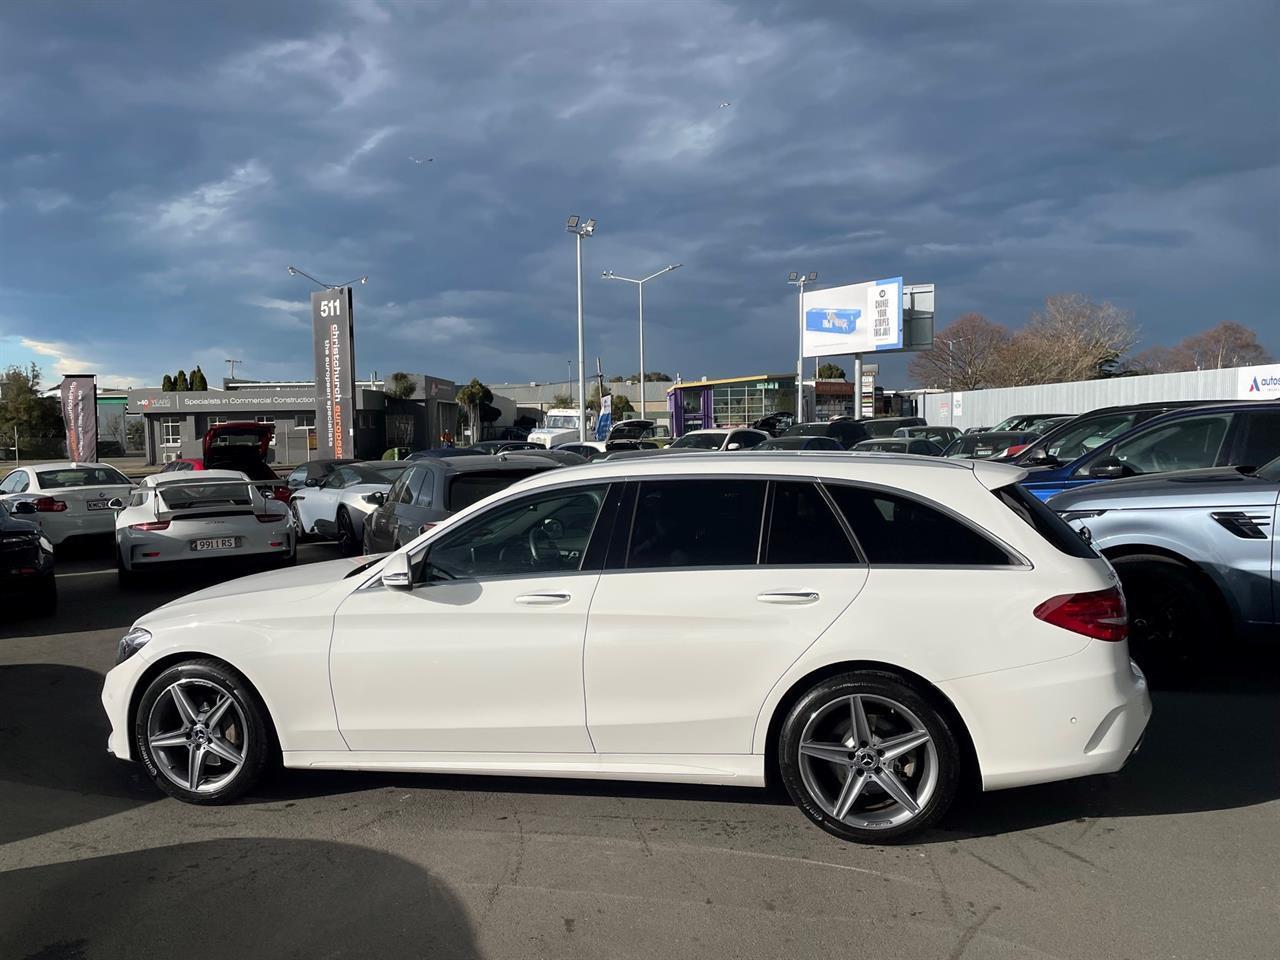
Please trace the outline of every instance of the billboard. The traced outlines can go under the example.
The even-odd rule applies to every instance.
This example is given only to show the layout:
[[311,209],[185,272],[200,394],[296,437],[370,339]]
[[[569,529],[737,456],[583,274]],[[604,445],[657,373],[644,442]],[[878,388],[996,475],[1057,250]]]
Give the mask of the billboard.
[[355,456],[354,437],[355,375],[353,349],[352,291],[350,286],[311,293],[316,390],[316,449],[321,458],[341,458]]
[[607,440],[612,424],[611,405],[612,397],[607,394],[600,397],[600,410],[595,429],[595,436],[597,441]]
[[903,278],[897,277],[803,293],[802,307],[804,316],[802,351],[804,357],[818,357],[903,349]]
[[96,462],[98,458],[96,383],[94,375],[66,375],[60,387],[62,414],[65,426],[68,457],[72,462]]

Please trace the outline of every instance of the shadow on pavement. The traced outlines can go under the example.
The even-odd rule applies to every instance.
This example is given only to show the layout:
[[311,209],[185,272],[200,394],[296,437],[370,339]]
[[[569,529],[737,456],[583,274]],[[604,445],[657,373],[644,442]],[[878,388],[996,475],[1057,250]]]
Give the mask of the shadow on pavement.
[[0,844],[109,816],[160,799],[161,795],[136,765],[120,762],[105,752],[109,726],[100,701],[103,677],[92,670],[55,664],[0,665]]
[[110,960],[117,958],[269,958],[366,957],[393,960],[400,958],[467,958],[479,955],[466,910],[452,891],[422,868],[395,856],[337,842],[238,838],[197,842],[0,873],[0,957],[30,960]]

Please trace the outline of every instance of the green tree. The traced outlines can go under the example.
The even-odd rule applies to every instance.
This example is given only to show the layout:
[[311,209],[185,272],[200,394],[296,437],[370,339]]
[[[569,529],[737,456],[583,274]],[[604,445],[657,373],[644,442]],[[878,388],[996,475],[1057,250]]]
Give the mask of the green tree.
[[28,367],[10,366],[0,374],[0,447],[11,447],[16,434],[22,451],[22,446],[56,455],[58,450],[49,450],[50,444],[58,443],[65,433],[58,400],[40,395],[41,369],[33,362]]
[[457,403],[466,410],[468,424],[472,425],[472,443],[480,440],[480,425],[482,421],[481,411],[484,406],[492,403],[493,397],[492,391],[474,376],[469,383],[460,389],[456,397]]
[[[644,378],[645,382],[672,382],[673,378],[669,375],[660,371],[647,371]],[[640,374],[637,372],[625,378],[617,378],[637,382],[640,380]]]
[[167,392],[173,392],[175,388],[173,376],[166,373],[163,377],[161,387],[162,391]]
[[[626,395],[616,394],[606,388],[603,395],[612,396],[611,409],[611,415],[615,420],[620,419],[622,414],[634,411],[633,407]],[[588,403],[588,408],[598,413],[600,409],[600,390],[598,384],[592,388]]]
[[635,409],[628,397],[621,394],[612,394],[611,412],[615,420],[620,419],[623,414],[634,412]]
[[393,372],[385,391],[391,397],[402,400],[411,398],[417,390],[417,384],[407,372]]
[[174,390],[180,392],[189,392],[191,389],[189,381],[185,370],[179,369],[174,379]]
[[575,401],[571,394],[562,393],[556,395],[552,398],[551,405],[554,408],[571,408],[576,406]]
[[819,366],[817,373],[818,379],[842,380],[846,378],[846,373],[842,368],[835,364],[830,362],[826,362]]
[[208,391],[208,382],[199,365],[197,365],[191,374],[190,383],[190,389],[193,391]]

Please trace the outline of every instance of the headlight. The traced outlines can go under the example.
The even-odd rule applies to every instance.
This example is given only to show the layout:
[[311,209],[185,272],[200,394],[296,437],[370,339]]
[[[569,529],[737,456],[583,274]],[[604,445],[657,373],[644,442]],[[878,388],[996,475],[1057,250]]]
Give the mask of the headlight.
[[1069,522],[1094,518],[1104,515],[1108,511],[1104,509],[1093,510],[1063,511],[1058,514],[1064,521]]
[[123,663],[133,655],[152,638],[151,633],[145,629],[134,627],[121,638],[118,645],[117,664]]

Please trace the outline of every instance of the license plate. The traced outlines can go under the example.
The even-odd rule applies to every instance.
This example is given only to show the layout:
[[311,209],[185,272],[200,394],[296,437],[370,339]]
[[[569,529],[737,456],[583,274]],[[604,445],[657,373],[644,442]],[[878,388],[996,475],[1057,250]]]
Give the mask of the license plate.
[[90,511],[97,511],[110,509],[109,505],[111,501],[107,500],[86,501],[86,508]]
[[201,539],[192,541],[192,549],[197,552],[201,551],[235,549],[238,545],[238,538],[234,537],[224,537],[222,538],[215,538]]

